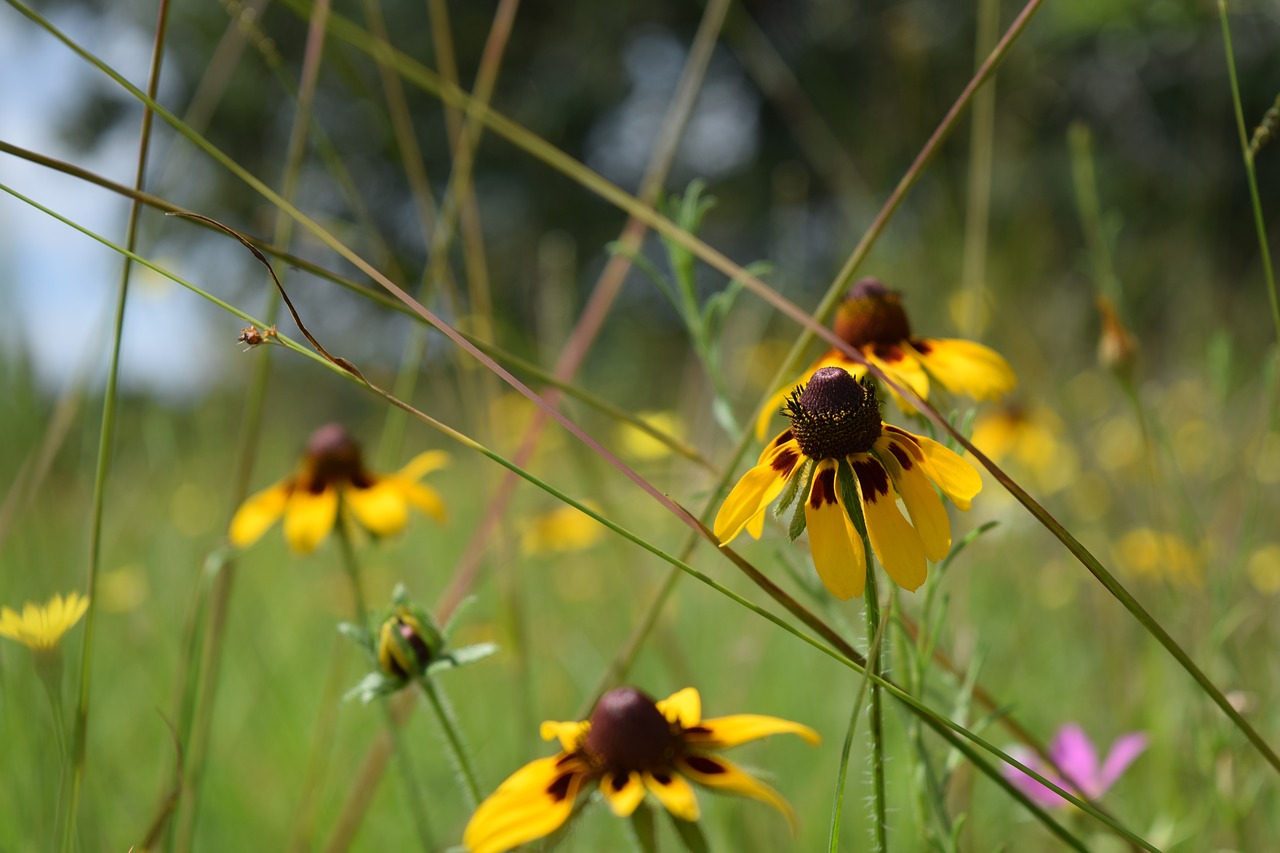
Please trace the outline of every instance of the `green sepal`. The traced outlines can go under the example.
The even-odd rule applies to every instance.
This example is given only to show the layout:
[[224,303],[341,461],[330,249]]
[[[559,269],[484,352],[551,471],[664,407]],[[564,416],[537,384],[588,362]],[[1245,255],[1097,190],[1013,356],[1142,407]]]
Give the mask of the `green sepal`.
[[340,622],[337,627],[339,633],[370,653],[376,654],[376,634],[368,629],[351,622]]
[[453,669],[472,664],[491,656],[499,650],[499,646],[494,643],[480,643],[447,652],[432,660],[425,669],[425,673],[429,675],[439,670]]
[[784,488],[775,509],[775,516],[780,518],[795,500],[800,488],[801,482],[808,479],[808,473],[807,468],[813,463],[806,459],[801,465],[801,469],[793,474]]
[[845,507],[846,511],[860,535],[866,543],[867,537],[867,530],[860,495],[852,468],[848,460],[839,460],[836,478],[841,500]]
[[805,530],[807,526],[807,520],[805,512],[805,505],[812,487],[812,481],[817,465],[811,460],[807,460],[803,465],[802,470],[793,475],[793,479],[797,484],[797,491],[802,483],[804,498],[796,501],[789,529],[789,538],[794,542]]
[[380,672],[370,672],[359,683],[344,694],[343,701],[349,701],[358,697],[363,704],[368,704],[376,698],[396,692],[406,686],[409,682],[405,680],[390,677]]

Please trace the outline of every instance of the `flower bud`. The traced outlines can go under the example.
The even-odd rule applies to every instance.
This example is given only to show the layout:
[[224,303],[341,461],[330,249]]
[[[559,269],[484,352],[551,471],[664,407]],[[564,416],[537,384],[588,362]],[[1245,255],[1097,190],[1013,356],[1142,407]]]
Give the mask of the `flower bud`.
[[397,609],[382,625],[379,634],[377,653],[380,668],[385,675],[407,680],[421,675],[444,643],[435,627],[425,626],[407,607]]

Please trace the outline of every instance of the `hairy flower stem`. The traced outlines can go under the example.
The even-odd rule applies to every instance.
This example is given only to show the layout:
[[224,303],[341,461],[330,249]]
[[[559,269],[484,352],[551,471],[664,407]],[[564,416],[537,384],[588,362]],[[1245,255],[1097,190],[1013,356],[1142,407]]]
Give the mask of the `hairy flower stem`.
[[[887,831],[882,698],[879,682],[872,681],[870,696],[870,725],[873,796],[872,830],[877,851],[887,851]],[[881,617],[872,552],[864,532],[863,541],[867,577],[864,593],[867,647],[867,667],[875,677],[882,676],[881,659],[881,648],[877,640]]]
[[481,800],[481,792],[469,753],[462,738],[452,711],[443,695],[437,688],[429,675],[422,675],[417,681],[439,723],[452,759],[466,789],[468,807],[474,810]]
[[[410,806],[410,810],[422,849],[428,852],[438,849],[432,838],[428,822],[425,801],[413,770],[409,753],[404,747],[399,729],[386,702],[378,702],[385,716],[386,728],[393,741],[393,750],[397,757],[399,769]],[[344,515],[345,509],[340,506],[336,527],[336,537],[339,543],[343,566],[351,583],[356,625],[368,625],[368,612],[360,578],[360,569],[351,536],[349,520]]]

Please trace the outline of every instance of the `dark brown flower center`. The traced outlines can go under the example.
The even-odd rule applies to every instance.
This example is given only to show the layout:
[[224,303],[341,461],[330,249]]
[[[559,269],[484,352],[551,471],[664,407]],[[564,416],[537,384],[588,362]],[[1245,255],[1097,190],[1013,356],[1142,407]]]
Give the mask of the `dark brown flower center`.
[[313,494],[323,491],[328,485],[347,481],[358,487],[367,487],[371,482],[363,467],[360,450],[354,440],[341,424],[332,423],[315,430],[308,441],[305,465],[305,485]]
[[677,732],[655,705],[654,700],[641,691],[631,687],[622,687],[610,691],[600,698],[590,718],[590,729],[583,745],[586,752],[606,769],[613,771],[652,771],[670,766],[679,740]]
[[803,453],[811,459],[839,459],[871,450],[882,429],[879,405],[871,382],[860,383],[841,367],[826,367],[815,372],[807,384],[793,392],[786,404],[785,412],[791,420],[793,433]]
[[860,281],[853,286],[837,310],[834,330],[839,337],[853,347],[860,348],[867,346],[896,344],[911,339],[910,325],[898,293],[887,289],[878,279],[868,278]]

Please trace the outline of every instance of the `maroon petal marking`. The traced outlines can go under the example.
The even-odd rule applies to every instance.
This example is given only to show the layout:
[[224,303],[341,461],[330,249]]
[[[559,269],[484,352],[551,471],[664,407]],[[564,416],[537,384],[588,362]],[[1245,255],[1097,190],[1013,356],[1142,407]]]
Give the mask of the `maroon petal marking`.
[[795,449],[788,449],[779,453],[774,459],[771,464],[771,468],[776,471],[784,478],[789,477],[800,460],[800,453]]
[[726,773],[728,769],[724,764],[711,757],[703,755],[691,755],[685,757],[684,761],[690,768],[704,775],[716,775]]
[[910,453],[897,442],[891,441],[887,443],[890,451],[898,462],[904,472],[910,470],[915,464]]
[[905,354],[901,346],[895,343],[889,344],[882,344],[878,343],[871,346],[872,353],[881,361],[887,364],[893,364],[904,360]]
[[889,479],[887,473],[880,463],[869,457],[850,459],[854,473],[858,479],[864,501],[873,502],[889,493]]
[[559,802],[563,800],[567,797],[572,780],[578,775],[577,772],[568,772],[557,777],[546,789],[546,794],[551,797],[554,801]]
[[910,345],[922,355],[928,355],[933,348],[931,342],[927,339],[913,339],[909,341]]
[[816,510],[827,504],[836,504],[835,482],[836,468],[826,468],[818,472],[813,483],[809,499],[809,506]]

